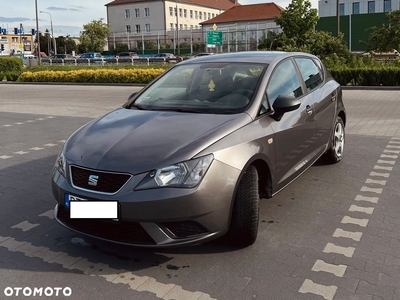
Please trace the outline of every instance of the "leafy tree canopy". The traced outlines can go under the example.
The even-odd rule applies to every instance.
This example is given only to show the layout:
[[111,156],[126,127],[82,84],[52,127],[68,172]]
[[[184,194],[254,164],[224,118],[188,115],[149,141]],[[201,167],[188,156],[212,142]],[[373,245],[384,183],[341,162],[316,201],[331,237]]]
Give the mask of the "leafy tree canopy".
[[83,31],[81,32],[80,39],[83,48],[87,51],[91,52],[93,51],[98,52],[102,52],[107,42],[106,40],[110,32],[110,25],[103,22],[103,18],[98,20],[94,20],[87,24],[83,26]]
[[371,29],[372,31],[369,38],[367,46],[367,50],[371,51],[372,50],[382,52],[389,52],[395,50],[400,50],[400,10],[396,10],[391,12],[387,14],[388,19],[388,23],[379,28],[377,27],[372,27]]

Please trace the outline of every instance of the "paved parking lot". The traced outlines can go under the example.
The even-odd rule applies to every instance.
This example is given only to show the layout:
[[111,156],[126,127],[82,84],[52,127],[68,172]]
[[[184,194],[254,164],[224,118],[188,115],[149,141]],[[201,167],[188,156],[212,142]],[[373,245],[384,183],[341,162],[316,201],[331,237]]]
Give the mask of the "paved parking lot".
[[90,239],[67,230],[56,224],[52,213],[55,203],[51,195],[50,172],[62,145],[71,133],[90,120],[120,105],[138,88],[126,87],[78,86],[0,85],[0,279],[0,299],[22,299],[35,288],[43,288],[43,295],[31,299],[52,298],[63,299],[71,291],[70,299],[164,299],[189,300],[224,299],[228,300],[273,299],[347,299],[357,300],[400,299],[400,168],[398,158],[400,151],[400,91],[344,91],[344,99],[348,114],[347,135],[344,158],[340,164],[327,166],[318,162],[295,182],[275,197],[261,202],[261,220],[257,244],[245,249],[233,249],[218,241],[199,246],[165,250],[149,250],[115,245]]

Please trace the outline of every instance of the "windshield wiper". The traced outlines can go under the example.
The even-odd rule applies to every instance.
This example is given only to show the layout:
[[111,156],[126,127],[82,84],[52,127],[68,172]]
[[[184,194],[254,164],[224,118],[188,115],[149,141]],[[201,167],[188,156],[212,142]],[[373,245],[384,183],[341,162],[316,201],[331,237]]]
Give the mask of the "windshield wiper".
[[139,110],[147,110],[145,107],[139,104],[134,104],[130,107],[132,108],[130,109],[135,108]]

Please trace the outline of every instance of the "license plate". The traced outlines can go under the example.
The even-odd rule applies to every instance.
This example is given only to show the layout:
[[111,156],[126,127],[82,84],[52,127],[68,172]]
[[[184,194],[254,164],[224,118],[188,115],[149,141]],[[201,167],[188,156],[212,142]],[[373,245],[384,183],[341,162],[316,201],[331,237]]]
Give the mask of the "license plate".
[[113,220],[118,219],[118,201],[70,201],[70,219],[109,219]]
[[86,199],[71,195],[65,193],[65,207],[70,209],[70,219],[101,219],[118,220],[118,201],[89,201]]

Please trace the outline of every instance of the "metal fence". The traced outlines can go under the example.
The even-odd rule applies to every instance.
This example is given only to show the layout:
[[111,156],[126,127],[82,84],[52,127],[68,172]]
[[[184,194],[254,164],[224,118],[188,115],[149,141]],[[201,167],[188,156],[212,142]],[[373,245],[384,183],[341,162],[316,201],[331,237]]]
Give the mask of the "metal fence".
[[116,58],[82,59],[42,59],[42,65],[47,65],[54,66],[52,65],[63,66],[77,66],[81,65],[90,66],[96,66],[119,65],[142,65],[161,64],[176,63],[183,60],[180,58],[168,58],[150,57],[145,58],[128,58],[120,59]]

